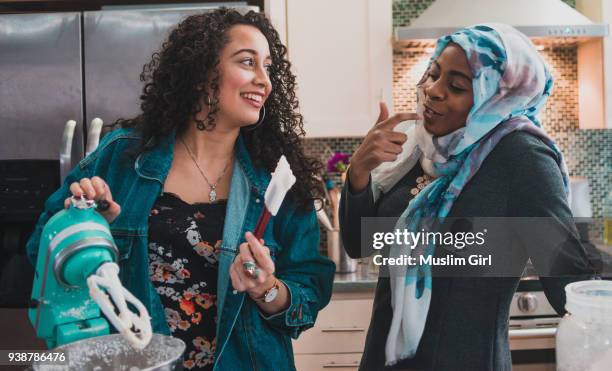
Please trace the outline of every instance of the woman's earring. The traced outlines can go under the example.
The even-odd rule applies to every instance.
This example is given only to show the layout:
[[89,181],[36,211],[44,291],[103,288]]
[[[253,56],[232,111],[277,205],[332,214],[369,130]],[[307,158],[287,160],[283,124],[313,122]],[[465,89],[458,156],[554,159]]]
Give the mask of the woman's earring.
[[256,129],[263,124],[266,114],[265,106],[266,105],[262,106],[262,114],[260,117],[260,118],[256,124],[251,125],[241,128],[244,130],[248,131],[252,131]]

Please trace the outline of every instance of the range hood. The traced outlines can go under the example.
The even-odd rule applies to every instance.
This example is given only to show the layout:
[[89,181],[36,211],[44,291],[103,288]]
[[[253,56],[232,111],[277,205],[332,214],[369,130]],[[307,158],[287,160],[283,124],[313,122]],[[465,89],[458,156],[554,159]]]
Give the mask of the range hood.
[[395,29],[395,41],[400,42],[415,40],[436,39],[463,27],[479,23],[497,22],[512,25],[528,36],[534,38],[577,39],[600,38],[608,35],[608,25],[594,22],[561,0],[461,0],[436,0],[416,19],[407,27],[399,27]]

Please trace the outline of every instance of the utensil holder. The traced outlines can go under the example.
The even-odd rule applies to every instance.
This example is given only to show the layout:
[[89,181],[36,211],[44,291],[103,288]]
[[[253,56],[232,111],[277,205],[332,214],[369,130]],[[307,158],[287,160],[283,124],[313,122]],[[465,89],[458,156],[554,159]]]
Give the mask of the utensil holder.
[[340,233],[339,229],[335,229],[331,230],[327,230],[327,252],[328,256],[336,265],[336,273],[351,273],[355,272],[357,268],[357,264],[358,260],[350,258],[346,252],[342,244]]

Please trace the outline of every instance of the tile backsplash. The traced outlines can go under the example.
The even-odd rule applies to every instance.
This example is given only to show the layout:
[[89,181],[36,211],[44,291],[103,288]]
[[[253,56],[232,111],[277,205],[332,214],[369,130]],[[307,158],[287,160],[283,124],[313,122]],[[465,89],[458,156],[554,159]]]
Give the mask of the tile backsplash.
[[[598,218],[602,216],[603,208],[603,200],[612,187],[612,129],[596,130],[578,130],[578,92],[577,69],[577,51],[575,46],[556,46],[543,49],[541,53],[549,67],[554,78],[554,86],[553,93],[540,115],[542,125],[560,147],[564,155],[571,176],[582,176],[589,180],[594,217]],[[412,50],[394,51],[393,100],[395,112],[403,110],[412,111],[416,105],[415,85],[425,70],[430,53]],[[352,153],[360,143],[362,138],[346,137],[348,138],[320,138],[306,139],[305,148],[308,153],[325,161],[329,158],[329,151],[337,151]],[[394,0],[393,5],[393,26],[408,26],[411,19],[418,17],[434,0]],[[575,0],[567,0],[568,5],[575,6]],[[339,183],[339,175],[333,178]]]

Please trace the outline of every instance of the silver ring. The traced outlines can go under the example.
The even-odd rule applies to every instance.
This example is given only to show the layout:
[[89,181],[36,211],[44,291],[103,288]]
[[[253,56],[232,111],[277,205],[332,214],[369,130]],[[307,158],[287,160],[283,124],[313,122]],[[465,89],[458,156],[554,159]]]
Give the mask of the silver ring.
[[254,261],[247,261],[243,262],[243,267],[244,269],[252,278],[257,279],[261,273],[261,269],[256,265]]

